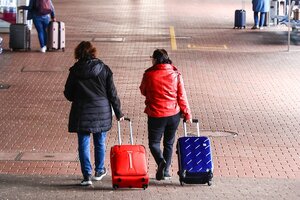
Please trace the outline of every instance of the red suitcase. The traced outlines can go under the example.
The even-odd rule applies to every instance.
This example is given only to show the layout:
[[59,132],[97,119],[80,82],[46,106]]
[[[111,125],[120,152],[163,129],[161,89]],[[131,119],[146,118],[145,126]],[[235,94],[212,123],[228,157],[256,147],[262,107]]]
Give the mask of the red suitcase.
[[143,145],[133,145],[132,126],[131,122],[129,118],[125,118],[125,120],[129,121],[130,135],[130,144],[123,145],[121,139],[121,132],[120,123],[118,120],[118,131],[119,145],[114,145],[111,149],[110,154],[110,158],[112,178],[112,185],[114,189],[121,188],[141,188],[146,189],[149,183],[149,179],[147,167],[146,150]]

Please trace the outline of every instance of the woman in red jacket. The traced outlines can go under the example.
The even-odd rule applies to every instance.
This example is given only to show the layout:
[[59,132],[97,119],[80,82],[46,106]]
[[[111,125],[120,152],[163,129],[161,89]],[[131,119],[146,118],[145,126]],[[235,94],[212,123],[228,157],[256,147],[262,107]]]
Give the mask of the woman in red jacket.
[[[156,49],[151,57],[153,66],[147,69],[144,74],[140,87],[140,91],[146,98],[145,103],[146,107],[144,112],[148,115],[148,137],[149,147],[158,167],[156,175],[156,180],[170,179],[169,168],[170,168],[173,149],[173,145],[175,140],[175,134],[180,121],[181,114],[189,123],[192,117],[185,90],[182,77],[177,68],[173,65],[165,49]],[[163,136],[163,153],[160,148],[160,143]]]

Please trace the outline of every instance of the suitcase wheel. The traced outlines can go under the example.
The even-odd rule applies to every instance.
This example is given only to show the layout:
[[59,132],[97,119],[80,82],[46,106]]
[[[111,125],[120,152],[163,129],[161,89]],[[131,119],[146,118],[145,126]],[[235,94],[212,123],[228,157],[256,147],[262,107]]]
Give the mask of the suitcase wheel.
[[212,181],[210,179],[208,182],[208,186],[211,186],[212,185]]
[[114,184],[113,187],[114,190],[118,189],[118,185],[116,184]]
[[65,50],[65,48],[62,48],[63,53]]
[[183,186],[184,185],[183,181],[180,181],[180,185]]
[[147,184],[146,184],[145,185],[144,183],[143,188],[145,191],[148,186]]

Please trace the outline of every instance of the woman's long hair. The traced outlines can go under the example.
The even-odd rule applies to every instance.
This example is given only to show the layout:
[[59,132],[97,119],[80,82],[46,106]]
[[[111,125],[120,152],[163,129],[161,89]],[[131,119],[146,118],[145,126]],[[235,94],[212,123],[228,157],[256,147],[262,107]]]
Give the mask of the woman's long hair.
[[86,60],[96,58],[97,51],[95,47],[93,46],[91,42],[87,41],[83,41],[75,48],[74,55],[75,59],[80,60]]
[[167,51],[164,49],[156,49],[153,53],[152,58],[155,59],[155,64],[172,64],[172,62],[169,58]]

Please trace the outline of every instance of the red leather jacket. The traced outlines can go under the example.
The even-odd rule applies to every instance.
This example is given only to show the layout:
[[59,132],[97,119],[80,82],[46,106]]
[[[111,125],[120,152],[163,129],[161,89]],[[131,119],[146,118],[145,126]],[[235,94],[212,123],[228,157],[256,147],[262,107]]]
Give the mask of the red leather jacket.
[[180,73],[174,65],[168,64],[159,64],[149,68],[145,71],[140,87],[140,91],[146,98],[145,103],[146,107],[144,112],[151,117],[166,117],[174,115],[181,112],[186,120],[191,119],[191,114],[182,77]]

